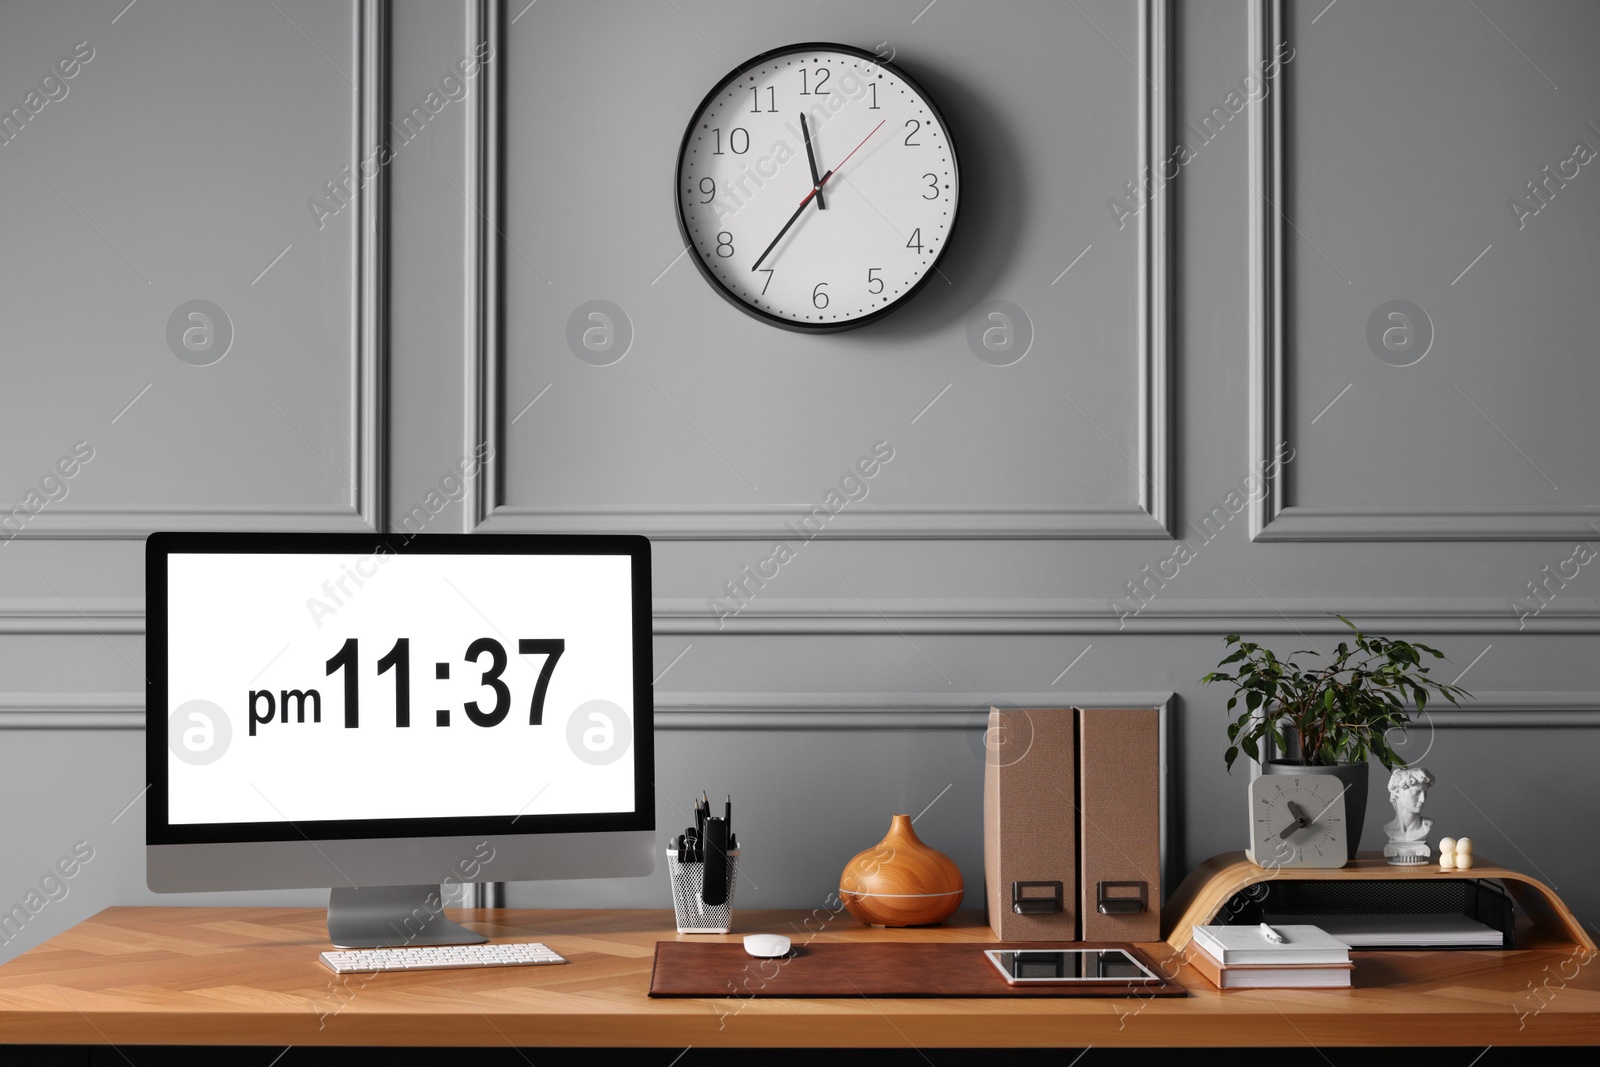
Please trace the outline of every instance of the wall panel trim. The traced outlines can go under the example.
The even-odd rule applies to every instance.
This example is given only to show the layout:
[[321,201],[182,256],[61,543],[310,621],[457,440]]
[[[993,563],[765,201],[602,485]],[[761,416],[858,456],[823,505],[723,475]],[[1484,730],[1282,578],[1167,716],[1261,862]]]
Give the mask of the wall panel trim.
[[[673,731],[914,730],[980,730],[983,715],[992,702],[1014,707],[1169,707],[1176,699],[1170,691],[1141,692],[973,693],[657,693],[657,729]],[[1600,691],[1513,691],[1483,691],[1460,708],[1430,709],[1416,725],[1435,728],[1588,729],[1600,727]],[[132,692],[58,692],[0,694],[0,731],[26,729],[77,730],[142,730],[144,726],[144,694]]]
[[501,395],[504,306],[503,271],[504,256],[502,175],[503,105],[505,88],[504,7],[502,0],[475,0],[468,6],[467,44],[488,43],[491,62],[482,65],[482,89],[471,96],[465,143],[465,187],[471,195],[465,209],[465,309],[464,456],[476,455],[481,444],[492,443],[496,462],[481,464],[476,476],[467,480],[463,511],[466,533],[480,527],[499,505],[504,450]]
[[[510,505],[502,499],[504,459],[503,334],[495,317],[505,304],[499,265],[504,262],[503,199],[504,74],[497,62],[481,104],[480,134],[470,183],[481,192],[484,211],[473,224],[477,269],[468,273],[480,327],[466,361],[468,447],[491,441],[501,462],[481,479],[467,515],[480,532],[635,533],[658,539],[746,540],[782,536],[783,524],[809,514],[808,507],[709,507]],[[1138,218],[1139,269],[1136,297],[1137,425],[1138,478],[1132,503],[1056,509],[889,508],[841,514],[829,524],[829,537],[837,539],[1172,539],[1172,506],[1169,255],[1171,220],[1167,185],[1147,179],[1149,202]],[[1137,35],[1140,73],[1137,107],[1138,165],[1145,176],[1169,153],[1171,63],[1168,36],[1170,0],[1140,0]],[[502,0],[478,0],[477,17],[496,35],[503,18]]]
[[[351,193],[355,267],[351,283],[350,345],[352,354],[351,438],[348,445],[353,480],[349,503],[288,509],[261,506],[151,505],[123,506],[49,506],[11,536],[28,539],[141,540],[154,530],[280,531],[368,531],[384,528],[386,501],[385,381],[388,218],[384,168],[379,167],[376,176]],[[351,0],[352,58],[357,74],[351,114],[353,134],[350,163],[353,173],[364,174],[362,162],[384,138],[389,110],[387,3],[383,0]]]
[[[1003,701],[1006,707],[1165,707],[1174,697],[1170,691],[1126,692],[1068,692],[924,693],[858,692],[658,692],[655,697],[657,729],[771,731],[808,730],[984,730],[988,708]],[[0,693],[0,729],[144,729],[144,694],[129,692]]]
[[[1275,450],[1290,434],[1285,411],[1286,329],[1284,199],[1283,101],[1290,75],[1283,67],[1274,88],[1250,111],[1247,172],[1252,194],[1249,203],[1249,336],[1249,449],[1251,470],[1265,470]],[[1298,506],[1287,501],[1283,478],[1266,479],[1267,491],[1250,505],[1249,530],[1252,541],[1342,542],[1349,541],[1526,541],[1586,539],[1598,532],[1600,505],[1507,507],[1487,506],[1425,507]],[[1284,36],[1283,0],[1251,0],[1249,10],[1249,70],[1261,70]]]
[[1600,600],[1592,598],[1553,602],[1537,615],[1520,616],[1509,600],[1493,598],[1276,598],[1270,603],[1258,597],[1154,601],[1134,615],[1135,602],[1120,601],[1122,615],[1105,599],[1048,600],[921,598],[907,600],[877,599],[869,606],[858,599],[756,599],[737,615],[719,619],[702,600],[683,598],[655,600],[655,634],[868,634],[933,633],[965,635],[992,634],[1209,634],[1348,633],[1336,616],[1342,614],[1362,626],[1402,632],[1535,635],[1600,633]]
[[[1136,614],[1121,615],[1104,599],[963,599],[953,598],[879,599],[868,605],[857,599],[757,599],[737,615],[719,619],[701,598],[658,598],[653,602],[655,635],[779,634],[854,635],[903,633],[973,635],[1125,634],[1129,635],[1343,633],[1336,612],[1370,628],[1423,634],[1600,635],[1600,598],[1572,598],[1548,604],[1539,614],[1523,616],[1504,598],[1277,598],[1270,604],[1257,597],[1155,601]],[[0,634],[143,634],[146,628],[143,597],[35,598],[0,598]]]

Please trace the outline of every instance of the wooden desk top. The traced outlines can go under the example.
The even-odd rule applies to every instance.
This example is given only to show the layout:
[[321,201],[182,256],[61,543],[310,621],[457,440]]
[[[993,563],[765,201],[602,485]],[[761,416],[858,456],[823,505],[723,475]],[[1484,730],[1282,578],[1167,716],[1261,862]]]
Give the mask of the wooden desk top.
[[737,912],[737,935],[677,935],[667,910],[452,912],[452,916],[499,940],[542,940],[572,961],[566,966],[334,976],[316,958],[329,945],[320,909],[111,908],[0,967],[0,1043],[155,1044],[561,1046],[796,1046],[881,1047],[1094,1046],[1581,1045],[1600,1043],[1600,962],[1583,948],[1492,951],[1356,953],[1355,989],[1218,991],[1164,942],[1142,947],[1191,992],[1186,999],[997,1000],[907,999],[649,999],[646,994],[656,940],[740,940],[748,932],[783,932],[796,941],[992,941],[978,913],[961,913],[943,927],[898,930],[865,928],[843,911],[808,913],[793,911]]

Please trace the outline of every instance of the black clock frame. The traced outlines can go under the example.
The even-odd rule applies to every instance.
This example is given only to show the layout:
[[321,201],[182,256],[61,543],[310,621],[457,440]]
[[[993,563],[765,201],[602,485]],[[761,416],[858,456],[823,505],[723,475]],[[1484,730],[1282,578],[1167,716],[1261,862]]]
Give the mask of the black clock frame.
[[674,202],[679,231],[687,250],[693,250],[693,242],[684,212],[683,200],[678,187],[691,136],[701,115],[726,88],[753,69],[776,57],[816,50],[844,53],[868,60],[901,79],[920,96],[931,114],[945,132],[958,193],[943,244],[922,276],[902,294],[884,306],[865,315],[840,323],[807,323],[772,314],[749,304],[728,288],[696,252],[692,257],[697,268],[716,293],[745,313],[763,322],[796,332],[812,334],[843,332],[874,323],[906,305],[925,285],[937,271],[955,233],[960,203],[960,171],[957,147],[949,124],[922,86],[901,68],[864,49],[834,43],[806,42],[771,49],[744,62],[718,82],[702,99],[691,116],[681,141],[674,173]]

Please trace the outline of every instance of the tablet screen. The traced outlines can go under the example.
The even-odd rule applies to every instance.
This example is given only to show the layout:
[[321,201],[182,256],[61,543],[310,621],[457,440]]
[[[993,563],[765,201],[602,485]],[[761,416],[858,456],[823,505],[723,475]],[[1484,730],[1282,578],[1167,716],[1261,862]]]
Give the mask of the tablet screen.
[[1124,950],[1118,949],[1040,949],[1036,950],[987,950],[986,954],[1009,983],[1138,982],[1161,982],[1160,978]]

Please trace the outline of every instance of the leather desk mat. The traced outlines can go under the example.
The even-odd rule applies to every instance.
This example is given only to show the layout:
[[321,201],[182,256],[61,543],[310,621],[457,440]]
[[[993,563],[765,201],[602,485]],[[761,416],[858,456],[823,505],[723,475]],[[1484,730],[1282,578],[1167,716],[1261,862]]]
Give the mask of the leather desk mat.
[[883,942],[816,943],[796,947],[788,958],[762,959],[750,956],[739,943],[662,942],[657,942],[649,993],[653,997],[821,998],[826,997],[1184,997],[1187,991],[1171,980],[1132,982],[1122,979],[1066,984],[1009,984],[985,954],[985,950],[1004,949],[1027,951],[1054,948],[1125,949],[1159,978],[1163,972],[1135,946],[1109,943],[917,943]]

